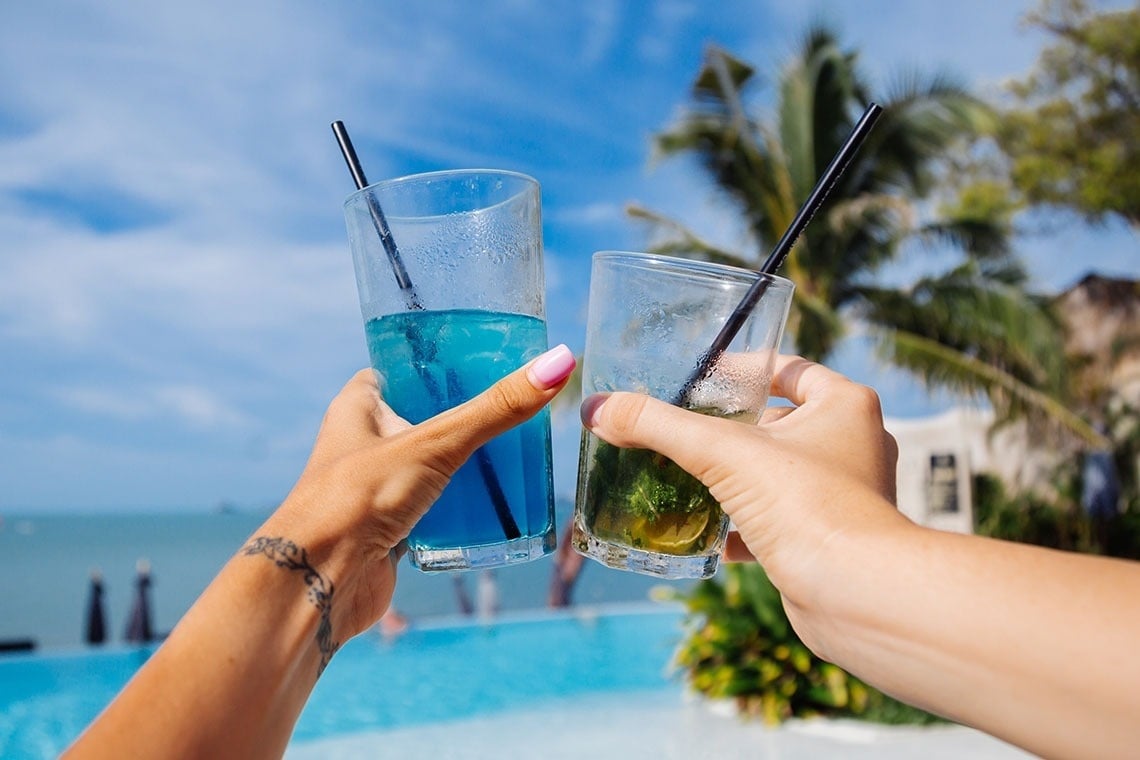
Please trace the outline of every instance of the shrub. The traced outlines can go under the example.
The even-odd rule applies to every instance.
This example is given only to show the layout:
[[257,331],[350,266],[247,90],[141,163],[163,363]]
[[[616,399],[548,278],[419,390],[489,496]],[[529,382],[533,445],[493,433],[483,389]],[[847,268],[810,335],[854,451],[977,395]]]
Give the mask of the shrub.
[[1102,519],[1092,518],[1081,509],[1076,493],[1080,490],[1073,487],[1077,476],[1060,470],[1057,497],[1052,500],[1033,494],[1009,495],[998,478],[987,473],[974,476],[974,502],[975,532],[980,535],[1064,550],[1134,559],[1140,559],[1140,513],[1126,504],[1124,511]]
[[775,724],[791,717],[847,716],[887,723],[931,723],[937,718],[884,695],[833,664],[816,657],[799,639],[785,614],[779,594],[759,565],[726,565],[718,577],[698,583],[688,591],[670,591],[671,596],[685,603],[687,632],[676,653],[674,664],[694,691],[712,699],[733,699],[741,713]]

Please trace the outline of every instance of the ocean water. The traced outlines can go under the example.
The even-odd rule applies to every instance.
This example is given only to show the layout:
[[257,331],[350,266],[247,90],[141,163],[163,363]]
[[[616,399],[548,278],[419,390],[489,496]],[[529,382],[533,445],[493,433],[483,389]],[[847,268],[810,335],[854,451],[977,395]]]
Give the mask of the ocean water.
[[[6,566],[0,577],[0,640],[32,638],[39,650],[64,650],[82,648],[91,569],[98,568],[103,577],[108,643],[122,642],[133,598],[136,561],[146,559],[151,567],[150,599],[155,631],[169,631],[225,563],[242,546],[267,515],[244,512],[225,513],[64,515],[0,515],[0,555]],[[550,556],[523,564],[497,569],[482,576],[477,572],[424,574],[405,562],[401,564],[394,604],[414,624],[462,614],[462,594],[475,605],[494,580],[496,606],[502,613],[544,608],[554,564]],[[685,587],[687,582],[668,582],[614,570],[586,561],[574,591],[574,603],[585,606],[646,601],[654,586]],[[570,504],[558,504],[558,529],[569,519]]]

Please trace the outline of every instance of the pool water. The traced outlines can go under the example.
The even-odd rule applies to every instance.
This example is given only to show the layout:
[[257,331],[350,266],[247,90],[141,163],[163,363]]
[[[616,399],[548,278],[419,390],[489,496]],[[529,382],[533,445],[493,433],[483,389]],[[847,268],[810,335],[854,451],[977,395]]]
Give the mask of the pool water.
[[[579,609],[571,612],[505,617],[493,623],[467,623],[412,628],[391,641],[377,634],[361,636],[345,644],[322,676],[296,726],[293,740],[304,741],[355,733],[434,723],[529,708],[579,694],[615,694],[680,688],[667,669],[681,635],[682,612],[675,606],[654,605],[613,611]],[[55,757],[93,719],[145,660],[150,649],[118,649],[103,652],[44,656],[20,655],[0,659],[0,758]]]

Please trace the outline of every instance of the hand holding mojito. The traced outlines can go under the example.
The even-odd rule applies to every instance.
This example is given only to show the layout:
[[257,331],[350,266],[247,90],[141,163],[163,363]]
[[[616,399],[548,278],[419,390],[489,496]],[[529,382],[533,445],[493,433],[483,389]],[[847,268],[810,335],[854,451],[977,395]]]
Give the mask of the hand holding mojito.
[[[700,262],[643,254],[603,252],[594,256],[583,377],[583,394],[621,390],[641,392],[676,403],[698,412],[755,424],[766,403],[773,364],[790,303],[792,284],[781,278]],[[583,431],[573,537],[575,550],[612,567],[668,578],[707,578],[716,572],[729,521],[706,487],[663,455],[647,450],[617,448]],[[698,381],[689,382],[694,365],[743,296],[760,276],[771,279],[761,300],[754,306],[726,353]],[[682,399],[676,397],[681,387],[688,388]]]

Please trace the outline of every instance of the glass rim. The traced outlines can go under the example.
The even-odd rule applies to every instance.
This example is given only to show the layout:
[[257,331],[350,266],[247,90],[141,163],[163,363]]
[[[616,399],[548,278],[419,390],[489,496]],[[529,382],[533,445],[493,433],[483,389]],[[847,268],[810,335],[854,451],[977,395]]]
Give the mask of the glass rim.
[[787,278],[774,274],[768,274],[745,268],[719,263],[653,253],[618,250],[604,250],[595,252],[592,257],[594,261],[609,262],[618,262],[648,271],[657,271],[675,274],[700,274],[716,279],[752,283],[759,279],[765,279],[777,287],[794,289],[794,282]]
[[[354,199],[368,192],[414,183],[428,182],[448,178],[457,179],[473,176],[503,177],[519,180],[524,187],[542,187],[537,179],[530,175],[512,170],[488,168],[468,168],[464,169],[448,169],[408,174],[376,181],[362,188],[355,190],[347,195],[345,205],[352,203]],[[511,197],[518,194],[514,193]]]

